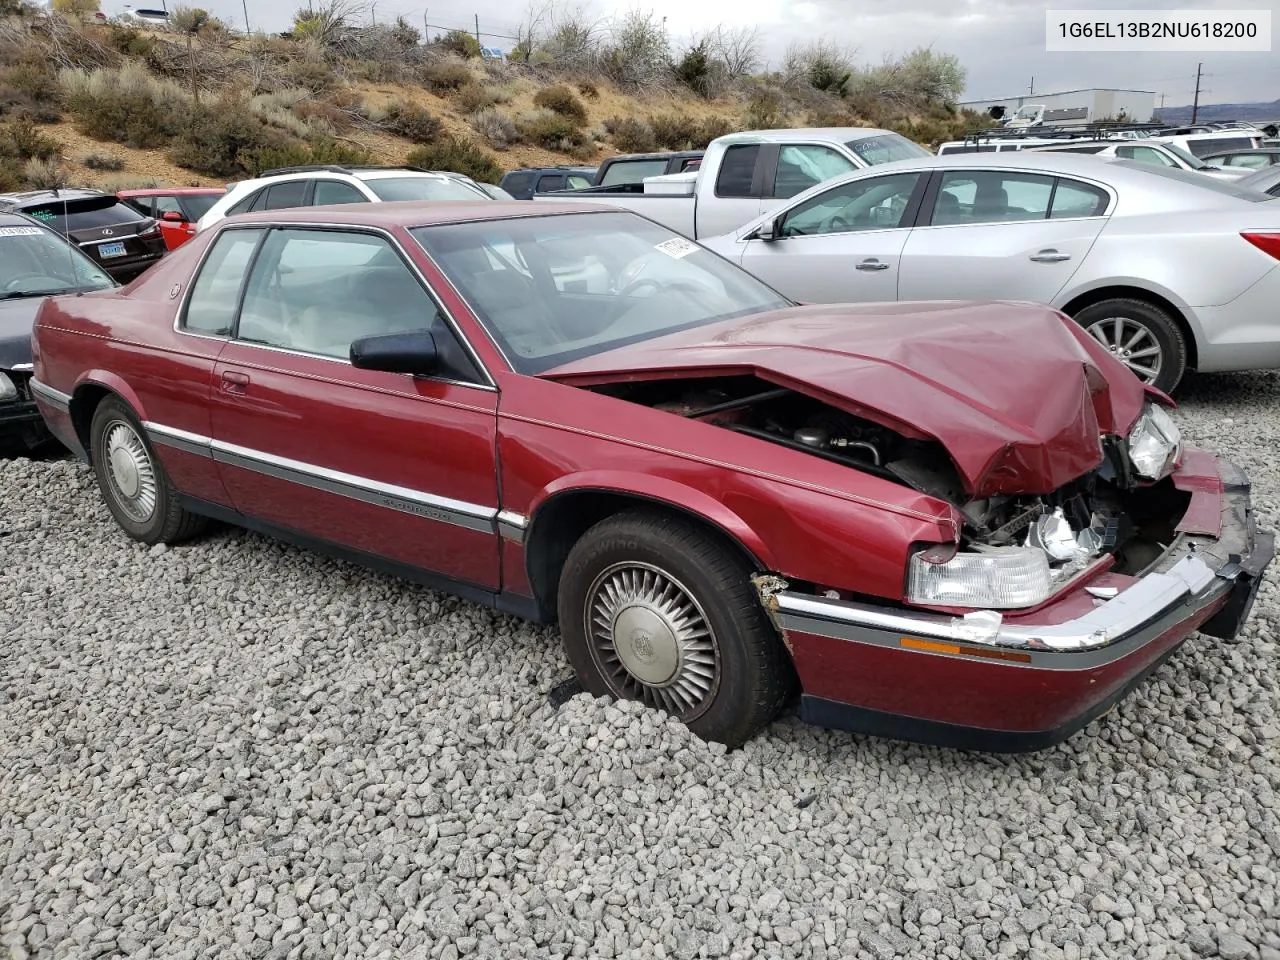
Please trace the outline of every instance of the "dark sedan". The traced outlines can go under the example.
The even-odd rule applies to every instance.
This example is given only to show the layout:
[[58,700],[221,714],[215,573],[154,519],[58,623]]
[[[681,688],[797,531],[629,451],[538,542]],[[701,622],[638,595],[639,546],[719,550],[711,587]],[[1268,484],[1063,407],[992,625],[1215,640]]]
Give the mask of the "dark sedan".
[[0,211],[23,213],[49,226],[70,239],[87,255],[119,282],[129,282],[166,255],[166,245],[158,223],[154,218],[144,215],[115,196],[92,190],[64,189],[4,195],[0,197]]
[[31,331],[36,312],[46,296],[58,293],[97,290],[116,286],[109,276],[56,232],[25,216],[0,213],[0,454],[9,455],[33,451],[51,438],[30,394],[28,386],[32,368]]

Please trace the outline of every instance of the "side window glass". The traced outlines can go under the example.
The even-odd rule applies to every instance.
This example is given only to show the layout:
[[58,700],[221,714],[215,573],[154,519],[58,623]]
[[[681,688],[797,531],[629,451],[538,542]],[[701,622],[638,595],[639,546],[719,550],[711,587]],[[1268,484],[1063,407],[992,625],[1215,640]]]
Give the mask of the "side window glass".
[[548,175],[541,178],[537,187],[538,192],[545,192],[563,189],[565,181],[563,175]]
[[1109,203],[1109,198],[1106,192],[1100,188],[1079,182],[1060,179],[1054,192],[1050,218],[1086,217],[1101,216],[1105,211]]
[[303,205],[308,181],[302,180],[297,180],[276,184],[267,188],[264,194],[264,201],[259,205],[254,206],[255,211],[260,209],[267,210],[296,208]]
[[228,336],[233,328],[238,300],[249,261],[264,231],[260,229],[225,230],[215,241],[192,287],[181,328],[191,332],[217,336]]
[[718,197],[734,197],[745,198],[753,196],[752,186],[757,159],[760,151],[759,143],[729,146],[722,158],[716,182],[715,192]]
[[915,173],[904,173],[853,182],[831,189],[796,206],[785,215],[780,235],[788,237],[829,234],[900,227],[920,175]]
[[130,206],[147,216],[156,216],[154,204],[154,198],[146,196],[128,198],[125,202]]
[[512,174],[507,178],[505,188],[515,196],[519,196],[526,191],[530,190],[533,180],[532,174]]
[[154,198],[155,204],[153,216],[161,216],[167,212],[176,212],[182,215],[182,209],[180,204],[176,197],[170,196],[159,196]]
[[263,198],[265,191],[259,190],[238,202],[228,209],[226,215],[231,216],[248,212],[253,208],[257,202]]
[[434,334],[444,370],[451,379],[477,381],[479,376],[434,302],[390,242],[383,237],[353,232],[281,229],[271,231],[250,276],[236,337],[242,341],[338,359],[348,359],[352,341],[366,337],[425,330]]
[[819,145],[786,145],[781,148],[772,193],[772,197],[783,199],[792,197],[816,184],[856,169],[854,163],[836,150]]
[[1053,183],[1052,177],[994,171],[947,171],[943,176],[931,219],[932,225],[1013,222],[1047,218]]
[[313,204],[317,206],[367,202],[366,198],[357,190],[349,184],[340,181],[330,180],[318,180],[315,185]]

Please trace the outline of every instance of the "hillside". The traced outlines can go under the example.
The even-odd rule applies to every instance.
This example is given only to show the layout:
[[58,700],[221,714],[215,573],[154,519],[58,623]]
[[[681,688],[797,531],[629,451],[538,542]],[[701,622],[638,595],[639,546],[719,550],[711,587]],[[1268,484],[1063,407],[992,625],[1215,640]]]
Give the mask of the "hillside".
[[[1228,121],[1268,122],[1273,123],[1280,119],[1280,99],[1269,102],[1202,104],[1196,110],[1197,120],[1201,122]],[[1164,122],[1173,123],[1189,123],[1192,113],[1192,104],[1183,106],[1167,107],[1155,110],[1157,118]]]
[[308,162],[405,163],[456,170],[493,182],[506,170],[529,165],[596,162],[614,153],[697,147],[735,129],[809,125],[884,126],[929,145],[956,136],[979,119],[950,107],[963,84],[963,72],[952,58],[919,49],[892,63],[858,70],[843,51],[818,44],[792,50],[783,71],[757,76],[753,33],[720,30],[675,50],[653,17],[633,13],[607,33],[563,17],[528,40],[514,63],[482,60],[469,34],[424,39],[404,21],[373,27],[351,26],[337,0],[301,11],[291,35],[239,35],[202,11],[178,10],[176,30],[156,32],[37,13],[22,0],[0,0],[0,190],[67,184],[117,188],[141,184],[219,185],[274,166]]

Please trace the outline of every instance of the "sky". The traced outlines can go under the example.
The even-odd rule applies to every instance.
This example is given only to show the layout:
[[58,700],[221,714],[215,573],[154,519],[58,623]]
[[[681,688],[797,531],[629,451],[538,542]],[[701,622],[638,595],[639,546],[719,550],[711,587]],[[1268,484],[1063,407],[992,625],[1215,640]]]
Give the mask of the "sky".
[[[789,43],[821,38],[849,49],[856,63],[875,63],[922,45],[956,55],[967,70],[966,100],[1021,96],[1033,89],[1042,94],[1091,86],[1151,90],[1170,107],[1191,103],[1198,61],[1203,63],[1201,103],[1280,100],[1280,42],[1274,39],[1272,53],[1049,53],[1045,51],[1045,9],[1273,9],[1273,31],[1280,26],[1280,0],[1196,0],[1192,2],[1139,0],[805,0],[590,0],[585,3],[566,0],[567,8],[582,7],[603,21],[637,8],[666,18],[667,29],[675,42],[719,24],[757,26],[766,58],[779,63]],[[484,44],[508,50],[528,10],[524,0],[377,0],[371,15],[382,23],[399,14],[418,26],[429,22],[434,35],[441,27],[474,30],[477,15]],[[252,28],[276,31],[286,29],[300,0],[188,0],[243,28],[246,6]],[[121,0],[103,0],[103,10],[114,14],[125,8]],[[160,6],[160,0],[134,0],[135,7]]]

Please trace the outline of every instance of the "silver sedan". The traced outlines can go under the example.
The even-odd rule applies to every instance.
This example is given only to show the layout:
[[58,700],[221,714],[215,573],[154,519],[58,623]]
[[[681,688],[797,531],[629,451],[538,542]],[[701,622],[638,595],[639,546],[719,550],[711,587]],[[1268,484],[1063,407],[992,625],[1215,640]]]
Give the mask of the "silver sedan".
[[701,241],[797,301],[817,303],[953,299],[1025,300],[1050,304],[1075,319],[1145,381],[1170,392],[1188,370],[1225,371],[1280,367],[1280,203],[1266,194],[1180,170],[1151,167],[1126,160],[1046,153],[991,155],[962,154],[888,164],[821,183],[730,234]]

